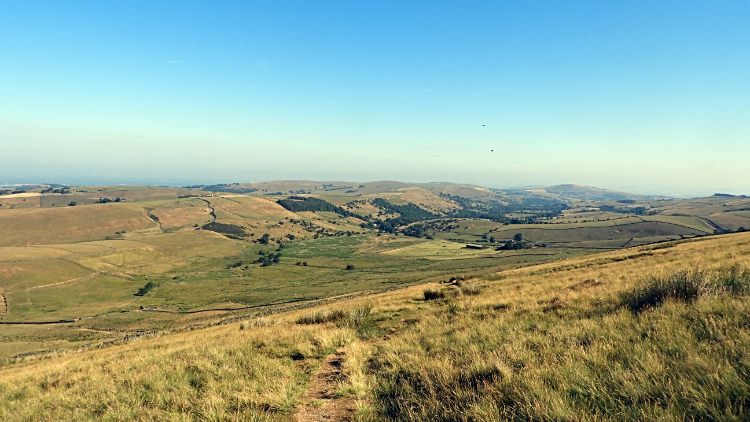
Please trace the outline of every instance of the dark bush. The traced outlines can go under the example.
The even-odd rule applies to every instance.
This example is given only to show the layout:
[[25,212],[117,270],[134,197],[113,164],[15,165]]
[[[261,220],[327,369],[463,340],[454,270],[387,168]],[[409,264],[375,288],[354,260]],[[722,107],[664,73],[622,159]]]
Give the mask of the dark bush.
[[441,299],[445,297],[445,295],[444,291],[436,288],[428,288],[423,291],[425,301],[426,300],[432,300]]
[[668,299],[678,300],[688,302],[695,300],[699,294],[704,275],[700,270],[693,270],[691,271],[681,271],[670,274],[665,277],[650,277],[644,282],[634,288],[622,293],[620,299],[621,305],[626,307],[636,314],[648,308],[660,305]]
[[148,283],[138,290],[138,292],[134,295],[139,296],[143,296],[155,288],[159,285],[151,281],[148,282]]
[[246,234],[244,228],[231,224],[227,224],[212,222],[201,227],[201,229],[206,230],[213,231],[219,233],[232,235],[237,236],[245,236]]

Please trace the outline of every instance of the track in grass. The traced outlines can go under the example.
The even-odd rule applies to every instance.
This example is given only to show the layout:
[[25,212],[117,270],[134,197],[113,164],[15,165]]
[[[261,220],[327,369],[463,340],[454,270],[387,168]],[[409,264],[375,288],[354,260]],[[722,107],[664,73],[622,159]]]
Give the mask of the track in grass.
[[354,412],[354,400],[349,397],[336,397],[336,383],[344,377],[342,370],[345,352],[344,348],[339,348],[336,352],[328,356],[323,362],[319,370],[314,374],[307,391],[301,398],[303,404],[299,406],[294,416],[294,422],[344,421]]

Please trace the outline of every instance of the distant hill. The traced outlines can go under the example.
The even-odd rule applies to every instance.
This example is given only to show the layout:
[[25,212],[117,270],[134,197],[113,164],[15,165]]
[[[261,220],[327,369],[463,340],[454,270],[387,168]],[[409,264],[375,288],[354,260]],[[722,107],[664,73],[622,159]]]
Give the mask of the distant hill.
[[630,200],[643,201],[652,200],[669,199],[669,197],[664,196],[635,194],[573,184],[563,184],[542,188],[525,190],[531,194],[539,194],[546,193],[558,197],[558,199],[574,199],[586,201],[607,201]]

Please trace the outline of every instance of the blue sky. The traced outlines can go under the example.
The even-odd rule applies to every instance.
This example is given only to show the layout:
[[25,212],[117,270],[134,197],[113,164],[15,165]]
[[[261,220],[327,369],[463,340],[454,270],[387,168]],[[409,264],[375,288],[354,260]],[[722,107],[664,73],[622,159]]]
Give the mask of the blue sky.
[[638,192],[689,195],[711,194],[716,191],[750,194],[750,55],[750,2],[466,2],[239,2],[33,1],[4,3],[0,11],[0,150],[4,156],[0,183],[43,181],[134,181],[174,183],[252,181],[279,179],[445,181],[473,183],[494,187],[572,183]]

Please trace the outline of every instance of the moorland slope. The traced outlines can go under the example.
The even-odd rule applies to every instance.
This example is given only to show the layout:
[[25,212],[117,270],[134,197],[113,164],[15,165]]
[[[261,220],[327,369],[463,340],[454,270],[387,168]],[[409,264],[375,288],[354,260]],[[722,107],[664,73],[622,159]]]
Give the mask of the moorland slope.
[[[6,360],[0,372],[0,419],[9,420],[371,420],[464,421],[545,420],[595,421],[604,420],[747,420],[750,402],[750,301],[750,233],[736,233],[637,247],[500,271],[458,272],[437,282],[321,306],[272,314],[262,310],[207,328],[155,332],[117,344],[62,353]],[[308,393],[308,389],[331,392],[320,396]]]

